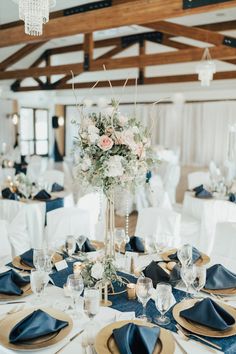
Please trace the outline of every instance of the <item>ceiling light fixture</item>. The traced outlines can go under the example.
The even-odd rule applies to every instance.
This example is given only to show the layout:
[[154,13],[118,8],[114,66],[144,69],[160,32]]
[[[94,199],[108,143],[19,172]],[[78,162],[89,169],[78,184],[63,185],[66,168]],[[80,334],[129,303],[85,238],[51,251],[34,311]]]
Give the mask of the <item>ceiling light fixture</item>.
[[25,25],[25,33],[33,36],[37,36],[42,35],[43,29],[43,25],[49,21],[49,15],[50,9],[56,5],[56,0],[12,0],[17,3],[18,3],[19,7],[19,18],[24,21]]
[[198,73],[198,80],[202,81],[201,82],[201,86],[206,87],[210,86],[210,83],[213,79],[213,74],[216,73],[216,66],[214,61],[212,60],[209,49],[207,48],[205,48],[202,58],[201,62],[197,65],[196,70],[197,75]]

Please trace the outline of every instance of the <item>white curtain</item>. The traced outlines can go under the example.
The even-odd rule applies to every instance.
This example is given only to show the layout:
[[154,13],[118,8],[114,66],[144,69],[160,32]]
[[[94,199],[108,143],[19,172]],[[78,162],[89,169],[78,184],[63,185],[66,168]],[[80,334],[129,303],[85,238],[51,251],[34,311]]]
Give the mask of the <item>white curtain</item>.
[[13,110],[12,105],[12,101],[10,100],[0,99],[0,151],[1,149],[2,143],[7,143],[7,145],[12,147],[14,145],[15,141],[14,126],[11,119],[6,117],[8,116],[7,115],[12,113]]

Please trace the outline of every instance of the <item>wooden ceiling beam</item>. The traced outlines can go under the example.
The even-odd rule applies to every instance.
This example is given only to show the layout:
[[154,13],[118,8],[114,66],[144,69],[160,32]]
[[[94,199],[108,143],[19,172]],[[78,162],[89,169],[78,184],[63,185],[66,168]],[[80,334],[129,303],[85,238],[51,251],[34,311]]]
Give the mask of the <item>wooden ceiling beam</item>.
[[182,0],[152,0],[134,0],[131,2],[125,2],[117,5],[114,12],[114,7],[109,7],[99,10],[76,14],[72,16],[68,16],[51,19],[44,27],[44,32],[42,36],[37,37],[24,34],[23,26],[6,29],[1,30],[0,43],[0,47],[10,46],[22,43],[38,42],[66,36],[75,35],[79,33],[86,33],[94,31],[103,30],[116,27],[128,25],[150,23],[159,21],[174,17],[186,16],[193,14],[205,13],[211,11],[227,8],[231,8],[236,6],[236,0],[220,3],[208,5],[190,9],[183,9],[183,4]]
[[236,29],[236,20],[232,20],[232,21],[219,22],[197,26],[198,28],[207,29],[205,30],[220,32],[234,30]]

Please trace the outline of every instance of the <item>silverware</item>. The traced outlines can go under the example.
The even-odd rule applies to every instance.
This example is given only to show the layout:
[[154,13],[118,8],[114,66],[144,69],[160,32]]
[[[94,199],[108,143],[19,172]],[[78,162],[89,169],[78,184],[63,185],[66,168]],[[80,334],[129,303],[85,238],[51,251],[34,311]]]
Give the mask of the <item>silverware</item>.
[[56,351],[54,354],[58,354],[59,353],[67,346],[75,339],[84,331],[84,329],[80,331],[74,335],[74,336],[69,339],[69,341]]
[[[194,338],[196,338],[200,340],[210,346],[214,347],[214,348],[222,351],[222,348],[219,346],[213,343],[212,342],[205,339],[200,336],[193,333],[187,330],[178,324],[177,323],[176,327],[178,331],[188,338],[190,336]],[[202,342],[201,344],[203,344]]]
[[0,305],[14,304],[25,303],[27,302],[25,301],[11,301],[9,302],[0,302]]

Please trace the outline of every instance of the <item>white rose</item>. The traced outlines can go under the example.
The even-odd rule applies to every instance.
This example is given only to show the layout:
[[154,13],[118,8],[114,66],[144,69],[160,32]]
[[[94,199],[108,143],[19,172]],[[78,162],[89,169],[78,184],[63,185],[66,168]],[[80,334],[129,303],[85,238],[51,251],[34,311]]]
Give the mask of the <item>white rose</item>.
[[97,262],[92,266],[91,271],[91,276],[97,280],[98,280],[102,279],[104,271],[104,268],[102,264],[98,262]]
[[106,169],[107,167],[106,176],[109,177],[117,177],[122,176],[124,172],[124,167],[123,169],[122,163],[123,157],[118,155],[113,155],[115,156],[111,156],[106,163]]
[[139,128],[137,126],[133,126],[135,127],[132,127],[132,130],[134,134],[139,134]]
[[119,123],[121,126],[125,126],[127,124],[128,120],[128,118],[127,117],[123,115],[119,115],[118,118]]
[[84,172],[88,171],[91,166],[91,159],[88,157],[84,157],[82,160],[81,168],[83,172],[84,170]]
[[90,126],[89,124],[87,131],[88,129],[88,134],[99,134],[99,130],[95,125],[91,124]]
[[88,135],[88,138],[91,144],[95,144],[99,138],[99,135],[97,134],[92,133]]
[[127,130],[124,130],[121,135],[121,137],[122,143],[128,146],[132,149],[133,149],[135,144],[134,137],[133,133],[131,129]]

